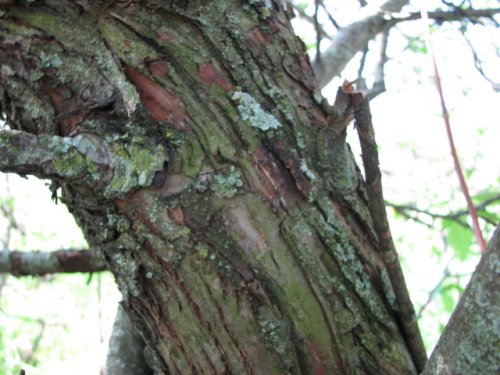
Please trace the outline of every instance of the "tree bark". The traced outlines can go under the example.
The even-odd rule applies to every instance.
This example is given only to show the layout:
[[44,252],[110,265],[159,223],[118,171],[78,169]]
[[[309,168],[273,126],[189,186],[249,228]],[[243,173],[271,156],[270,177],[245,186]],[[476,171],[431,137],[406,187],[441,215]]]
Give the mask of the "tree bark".
[[109,348],[106,360],[105,375],[150,375],[153,373],[148,366],[144,357],[144,343],[143,341],[133,326],[131,321],[121,305],[118,305],[117,311],[113,327],[112,334],[110,338]]
[[489,243],[485,252],[446,327],[445,331],[438,342],[425,368],[423,375],[465,374],[469,375],[482,374],[500,374],[500,356],[498,350],[500,342],[500,307],[498,303],[500,296],[500,225],[495,231]]
[[326,110],[301,41],[293,34],[284,3],[265,1],[89,1],[84,0],[11,4],[0,7],[0,104],[12,130],[0,131],[1,169],[50,178],[80,225],[91,247],[102,253],[124,297],[124,307],[146,342],[148,364],[159,374],[411,374],[418,373],[401,330],[393,289],[380,253],[361,177],[345,139],[345,128],[353,113],[348,103],[339,100],[333,109]]

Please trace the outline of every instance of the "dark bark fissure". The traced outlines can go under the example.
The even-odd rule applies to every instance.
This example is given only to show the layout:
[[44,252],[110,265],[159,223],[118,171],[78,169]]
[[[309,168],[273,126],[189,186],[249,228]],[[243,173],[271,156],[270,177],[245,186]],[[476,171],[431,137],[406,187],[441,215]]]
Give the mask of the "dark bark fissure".
[[63,200],[75,216],[91,245],[103,254],[124,296],[123,304],[148,345],[146,356],[155,372],[177,374],[319,374],[344,373],[414,374],[415,369],[393,313],[384,263],[379,256],[361,178],[343,137],[352,110],[337,104],[338,114],[327,112],[319,97],[303,44],[293,35],[287,14],[278,3],[225,1],[215,2],[133,2],[127,7],[96,1],[60,2],[46,6],[41,1],[29,6],[8,7],[0,20],[0,99],[11,126],[26,133],[54,135],[37,140],[57,157],[50,161],[51,177],[61,185]]

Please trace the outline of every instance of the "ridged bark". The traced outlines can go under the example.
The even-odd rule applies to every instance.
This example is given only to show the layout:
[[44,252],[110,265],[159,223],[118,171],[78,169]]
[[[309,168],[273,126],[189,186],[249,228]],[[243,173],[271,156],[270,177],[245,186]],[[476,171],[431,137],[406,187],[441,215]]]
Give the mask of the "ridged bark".
[[[28,5],[6,5],[0,19],[0,104],[12,127],[38,136],[37,147],[54,152],[55,158],[40,155],[44,168],[33,167],[35,157],[23,162],[22,171],[51,178],[93,247],[102,252],[124,296],[124,306],[147,343],[146,359],[158,374],[412,374],[416,372],[394,314],[395,300],[384,264],[380,258],[360,175],[345,140],[345,128],[350,112],[341,102],[333,113],[325,110],[303,45],[292,31],[284,2],[250,1],[38,1]],[[25,143],[8,139],[22,150]]]

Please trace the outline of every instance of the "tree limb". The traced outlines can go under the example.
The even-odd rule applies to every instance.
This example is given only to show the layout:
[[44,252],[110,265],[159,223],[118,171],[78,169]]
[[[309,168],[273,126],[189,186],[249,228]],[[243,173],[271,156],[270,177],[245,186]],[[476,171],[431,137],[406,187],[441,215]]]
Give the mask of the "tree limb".
[[387,21],[385,14],[388,12],[398,12],[409,2],[406,0],[386,0],[379,8],[375,9],[369,6],[364,7],[361,11],[361,17],[347,26],[340,29],[336,36],[332,39],[331,44],[328,48],[322,55],[322,61],[313,61],[313,67],[320,87],[323,87],[330,82],[332,78],[340,74],[344,68],[357,52],[363,50],[374,37],[386,27]]
[[46,252],[36,251],[27,252],[13,251],[4,251],[0,252],[0,273],[8,273],[14,276],[40,276],[53,273],[73,273],[82,272],[86,273],[106,271],[106,264],[95,252],[88,250],[61,250],[59,251]]
[[[409,1],[399,0],[388,0],[378,9],[372,9],[368,6],[361,10],[361,17],[356,21],[340,29],[336,35],[331,39],[331,44],[326,51],[321,54],[321,61],[317,60],[313,62],[313,67],[319,84],[321,88],[327,85],[332,79],[340,74],[356,53],[366,48],[369,42],[379,33],[385,29],[393,26],[400,22],[421,19],[420,12],[408,13],[398,13]],[[475,19],[483,17],[492,17],[500,12],[500,8],[493,8],[491,9],[466,9],[450,11],[437,11],[429,12],[429,18],[439,21],[454,21],[463,20],[464,18]]]
[[[100,150],[93,149],[90,144],[86,144],[84,137],[66,137],[42,135],[37,136],[24,132],[12,130],[0,130],[0,164],[0,172],[12,172],[22,175],[29,174],[44,178],[88,178],[90,169],[95,173],[99,173],[93,159],[104,163],[107,155]],[[95,180],[106,176],[94,175]]]
[[[432,11],[428,12],[428,18],[438,22],[451,21],[460,21],[466,19],[474,20],[480,18],[491,17],[499,13],[500,13],[500,8],[478,9],[468,8],[470,9],[458,9],[451,11]],[[413,12],[411,13],[396,13],[389,16],[392,23],[396,23],[421,19],[421,12]]]
[[146,362],[144,354],[145,343],[139,335],[121,304],[119,303],[109,343],[109,349],[106,361],[105,375],[148,375],[154,373],[149,368]]
[[[61,179],[65,181],[78,181],[80,186],[85,186],[94,191],[103,192],[104,197],[122,197],[139,187],[146,186],[162,182],[164,177],[163,169],[168,158],[168,153],[164,145],[160,144],[134,145],[130,147],[123,146],[128,141],[127,137],[106,139],[90,133],[79,134],[73,137],[67,137],[43,135],[36,136],[28,133],[11,130],[0,130],[0,153],[3,157],[0,161],[0,172],[12,172],[22,175],[31,174],[42,178]],[[153,162],[145,169],[144,160]],[[140,152],[141,148],[147,149],[148,153]]]
[[500,311],[500,266],[500,225],[495,231],[489,244],[446,327],[445,331],[438,342],[422,374],[426,375],[435,374],[494,374],[499,372],[500,355],[498,350],[499,336],[498,330]]

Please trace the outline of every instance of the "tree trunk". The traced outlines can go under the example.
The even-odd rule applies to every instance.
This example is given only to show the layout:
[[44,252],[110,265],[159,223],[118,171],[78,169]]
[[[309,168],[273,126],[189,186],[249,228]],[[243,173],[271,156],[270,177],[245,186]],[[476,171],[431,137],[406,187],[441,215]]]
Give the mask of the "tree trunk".
[[466,375],[500,374],[500,354],[498,350],[500,342],[500,306],[498,302],[500,298],[500,225],[495,231],[482,258],[469,282],[438,343],[423,371],[422,375],[445,375],[449,374]]
[[[0,104],[12,130],[1,135],[6,157],[2,169],[52,178],[54,190],[74,214],[90,245],[101,251],[123,294],[124,306],[147,344],[146,359],[158,374],[416,374],[416,370],[396,316],[397,302],[378,247],[360,175],[345,140],[345,129],[351,114],[349,103],[339,100],[332,112],[325,109],[302,42],[292,33],[286,1],[60,1],[6,4],[0,14]],[[12,149],[24,151],[14,155]]]

